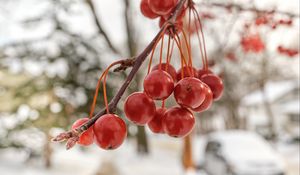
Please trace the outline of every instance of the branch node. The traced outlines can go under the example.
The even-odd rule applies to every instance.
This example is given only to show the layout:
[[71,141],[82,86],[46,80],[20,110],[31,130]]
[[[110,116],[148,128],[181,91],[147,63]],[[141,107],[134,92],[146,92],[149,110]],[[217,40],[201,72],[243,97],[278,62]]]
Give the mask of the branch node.
[[133,58],[129,58],[124,60],[120,63],[120,66],[119,66],[112,71],[114,72],[119,72],[124,71],[128,68],[133,66],[135,64],[136,58],[137,57],[131,57]]

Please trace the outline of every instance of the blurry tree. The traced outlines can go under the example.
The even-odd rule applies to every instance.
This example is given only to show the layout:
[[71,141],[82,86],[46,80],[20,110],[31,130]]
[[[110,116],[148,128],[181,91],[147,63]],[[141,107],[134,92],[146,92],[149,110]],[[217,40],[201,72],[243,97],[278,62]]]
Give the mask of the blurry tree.
[[[51,147],[49,142],[50,135],[49,131],[53,128],[62,128],[67,129],[74,120],[81,117],[87,117],[98,77],[100,74],[105,60],[107,56],[114,57],[121,52],[110,39],[101,22],[94,3],[90,0],[84,1],[52,0],[54,1],[47,1],[47,7],[45,11],[36,16],[23,19],[19,22],[25,30],[32,30],[46,23],[51,23],[48,32],[40,31],[36,35],[45,34],[41,37],[33,37],[27,40],[9,42],[0,47],[1,59],[0,61],[1,69],[0,73],[2,77],[0,83],[1,90],[5,91],[5,96],[1,97],[0,103],[5,105],[0,107],[3,118],[13,118],[18,122],[13,126],[6,126],[3,123],[3,129],[5,134],[1,135],[0,147],[26,147],[26,149],[32,149],[31,145],[24,145],[22,140],[17,141],[14,137],[16,132],[22,131],[31,128],[36,128],[44,133],[44,150],[44,155],[46,159],[46,166],[50,166]],[[94,29],[90,29],[92,32],[86,34],[73,31],[72,25],[68,19],[82,13],[85,9],[89,9],[90,13],[90,18],[93,23]],[[131,18],[129,2],[127,1],[124,12],[124,18],[126,26],[128,38],[127,46],[128,50],[121,50],[129,56],[136,55],[136,48],[134,34],[134,25],[130,22]],[[118,87],[120,82],[126,76],[125,72],[122,76],[108,75],[115,81],[108,81],[108,97],[110,98],[114,91],[114,87]],[[143,144],[138,144],[145,147],[144,152],[148,150],[144,129],[139,129],[140,133],[138,135]],[[99,98],[97,106],[98,110],[103,107],[103,103],[102,98]],[[23,116],[26,118],[20,121],[17,120]],[[20,1],[9,2],[17,4],[21,2]],[[7,5],[6,2],[1,1],[2,5]],[[14,70],[18,64],[21,68]],[[139,86],[133,86],[135,91]],[[31,150],[32,153],[37,150]],[[3,13],[7,12],[3,9]]]
[[[295,72],[282,69],[283,64],[292,64],[293,60],[299,53],[299,42],[292,41],[286,46],[290,52],[285,57],[277,48],[282,47],[278,44],[274,50],[274,42],[278,36],[275,35],[277,31],[283,28],[290,31],[292,36],[298,35],[299,26],[295,23],[299,20],[299,15],[274,9],[260,9],[254,6],[254,1],[247,6],[237,3],[228,4],[222,3],[208,2],[204,1],[198,5],[201,12],[206,34],[209,36],[207,40],[212,40],[214,44],[209,54],[211,65],[214,70],[218,72],[223,79],[225,84],[225,90],[222,98],[211,110],[204,113],[204,117],[200,119],[203,127],[209,130],[214,127],[209,120],[213,120],[212,116],[221,115],[224,120],[227,129],[246,129],[247,122],[247,118],[241,114],[240,109],[241,103],[244,97],[255,90],[261,89],[262,92],[265,92],[264,88],[266,83],[270,81],[282,81],[288,79],[297,79]],[[269,118],[269,135],[274,139],[276,135],[274,124],[274,115],[265,95],[264,102],[266,114]]]

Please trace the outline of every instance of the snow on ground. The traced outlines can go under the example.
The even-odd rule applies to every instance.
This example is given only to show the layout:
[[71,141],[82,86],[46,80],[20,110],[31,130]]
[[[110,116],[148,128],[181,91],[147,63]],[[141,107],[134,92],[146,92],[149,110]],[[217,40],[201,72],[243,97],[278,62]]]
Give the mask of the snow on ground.
[[278,143],[276,146],[276,148],[280,154],[281,154],[284,159],[286,163],[287,169],[287,175],[300,175],[300,149],[299,144],[294,144]]
[[40,161],[36,162],[24,163],[26,156],[17,151],[11,149],[5,150],[0,150],[0,169],[1,175],[16,175],[22,173],[22,175],[94,175],[96,171],[100,169],[102,161],[113,161],[120,175],[183,175],[180,159],[181,154],[181,140],[166,138],[168,136],[158,137],[151,139],[151,154],[148,156],[138,156],[136,153],[136,149],[133,141],[127,141],[118,149],[114,151],[106,151],[100,150],[97,146],[93,146],[89,149],[83,152],[78,146],[67,152],[62,145],[52,145],[56,148],[53,157],[53,167],[50,169],[44,169]]
[[[148,155],[137,155],[136,150],[135,142],[128,139],[119,149],[112,151],[105,151],[100,149],[96,146],[89,147],[89,149],[85,150],[80,149],[78,146],[67,152],[62,145],[53,144],[55,150],[53,156],[53,166],[50,170],[43,167],[42,161],[38,160],[27,162],[25,162],[26,156],[24,152],[11,149],[0,150],[0,169],[1,175],[19,175],[22,171],[22,175],[95,175],[97,171],[105,166],[104,162],[113,162],[113,163],[120,175],[204,175],[205,173],[201,172],[197,172],[190,171],[186,173],[183,172],[180,159],[181,157],[182,141],[179,139],[175,139],[165,136],[150,136],[150,143],[151,153]],[[284,158],[287,165],[288,172],[287,175],[299,175],[299,145],[278,144],[276,148]],[[193,142],[194,158],[196,163],[203,161],[203,152],[205,144],[205,137],[196,137]]]

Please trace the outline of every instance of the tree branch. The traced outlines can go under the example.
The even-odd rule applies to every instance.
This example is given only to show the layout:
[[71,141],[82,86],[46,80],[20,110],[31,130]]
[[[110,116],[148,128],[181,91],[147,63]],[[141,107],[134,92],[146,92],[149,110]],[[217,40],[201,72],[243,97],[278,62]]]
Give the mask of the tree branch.
[[87,3],[91,9],[94,19],[96,25],[98,29],[100,34],[103,36],[109,47],[112,51],[118,54],[120,53],[113,44],[109,38],[107,34],[102,26],[99,18],[96,12],[95,6],[94,5],[92,1],[93,0],[86,0]]
[[[167,25],[172,24],[170,27],[174,26],[176,19],[185,5],[183,4],[189,0],[180,0],[178,4],[176,6],[174,11],[172,15],[150,43],[144,50],[144,51],[137,56],[135,57],[134,64],[131,71],[123,84],[117,93],[110,102],[108,106],[109,107],[109,111],[114,112],[116,109],[118,103],[131,82],[141,66],[144,61],[151,52],[154,47],[156,42],[160,39],[167,26]],[[73,130],[63,133],[60,134],[53,139],[53,141],[60,142],[65,140],[69,140],[67,142],[67,149],[69,149],[73,147],[81,134],[94,124],[98,118],[99,118],[106,113],[106,109],[102,109],[87,122],[83,125]]]
[[211,7],[213,6],[222,8],[231,9],[235,9],[239,11],[251,11],[257,13],[263,13],[261,14],[268,13],[274,13],[279,14],[286,15],[292,18],[292,17],[296,17],[299,18],[299,14],[289,13],[291,12],[280,11],[273,9],[275,10],[268,10],[258,9],[254,7],[243,7],[242,5],[236,4],[228,4],[222,3],[208,2],[200,2],[202,3],[197,3],[197,5],[205,6],[209,6]]

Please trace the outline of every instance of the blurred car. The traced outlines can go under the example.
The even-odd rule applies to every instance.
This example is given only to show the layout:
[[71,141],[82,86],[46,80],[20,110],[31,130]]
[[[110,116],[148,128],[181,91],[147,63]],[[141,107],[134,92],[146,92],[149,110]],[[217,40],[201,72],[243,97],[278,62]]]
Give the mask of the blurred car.
[[245,131],[234,130],[232,131],[225,131],[213,133],[209,135],[205,151],[204,170],[210,175],[283,175],[285,174],[283,161],[267,141],[260,136],[254,133]]

